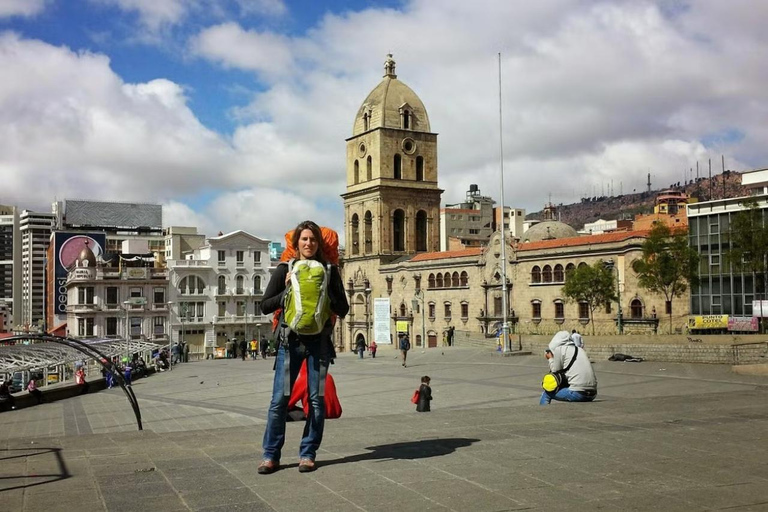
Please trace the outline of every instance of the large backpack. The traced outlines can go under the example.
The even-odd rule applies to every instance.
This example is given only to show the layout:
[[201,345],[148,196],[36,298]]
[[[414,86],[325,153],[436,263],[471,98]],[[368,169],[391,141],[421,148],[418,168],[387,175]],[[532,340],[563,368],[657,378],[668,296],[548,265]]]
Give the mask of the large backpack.
[[[338,249],[339,243],[338,234],[333,229],[326,227],[320,227],[323,240],[323,258],[330,263],[334,265],[338,265],[339,259],[339,253]],[[285,233],[286,248],[283,252],[280,258],[281,262],[290,263],[298,256],[295,249],[292,245],[292,237],[295,230],[291,230]],[[279,319],[281,316],[281,310],[276,310],[273,316],[272,331],[276,332],[279,325]]]
[[321,332],[331,315],[330,300],[328,292],[328,283],[330,279],[331,267],[314,260],[292,260],[288,262],[291,274],[290,283],[286,290],[283,311],[285,324],[293,331],[302,335],[315,335]]

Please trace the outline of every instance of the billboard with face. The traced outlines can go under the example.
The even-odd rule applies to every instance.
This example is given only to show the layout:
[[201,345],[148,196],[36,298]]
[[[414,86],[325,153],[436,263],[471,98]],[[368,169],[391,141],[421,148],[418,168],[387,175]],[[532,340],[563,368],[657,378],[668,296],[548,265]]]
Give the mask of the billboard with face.
[[106,245],[106,233],[88,233],[54,232],[54,239],[53,256],[55,261],[54,268],[54,288],[53,299],[54,313],[59,323],[66,322],[67,293],[66,284],[68,273],[74,267],[78,257],[83,249],[87,246],[93,253],[97,260],[103,258]]

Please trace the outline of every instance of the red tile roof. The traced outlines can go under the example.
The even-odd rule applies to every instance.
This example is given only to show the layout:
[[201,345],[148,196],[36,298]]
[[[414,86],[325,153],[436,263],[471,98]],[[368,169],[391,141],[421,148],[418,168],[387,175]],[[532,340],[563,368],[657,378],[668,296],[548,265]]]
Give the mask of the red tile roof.
[[421,253],[416,255],[408,261],[412,262],[416,262],[433,260],[465,257],[480,256],[483,251],[483,247],[474,247],[465,249],[450,251],[437,252]]
[[547,240],[525,243],[521,243],[517,245],[517,251],[523,251],[536,250],[565,247],[585,246],[625,241],[631,238],[641,237],[646,238],[650,231],[642,230],[644,231],[621,231],[592,235],[551,240]]

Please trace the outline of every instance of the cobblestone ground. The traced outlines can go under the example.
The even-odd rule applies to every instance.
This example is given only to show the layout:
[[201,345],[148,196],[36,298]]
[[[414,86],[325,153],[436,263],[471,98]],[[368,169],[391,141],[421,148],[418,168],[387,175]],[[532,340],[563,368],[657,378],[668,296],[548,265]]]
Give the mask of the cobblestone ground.
[[[727,366],[711,365],[595,362],[600,394],[596,403],[537,405],[545,362],[541,356],[500,357],[482,350],[452,348],[410,352],[408,368],[403,368],[393,350],[381,349],[376,360],[343,354],[332,368],[344,410],[343,418],[326,422],[326,433],[315,473],[299,474],[296,456],[303,423],[289,423],[282,470],[270,476],[256,475],[272,376],[272,361],[197,361],[134,383],[142,411],[145,431],[138,433],[132,410],[118,388],[0,415],[0,511],[260,510],[479,511],[532,510],[768,510],[768,378],[734,375]],[[433,412],[417,415],[409,398],[425,373],[433,379]]]

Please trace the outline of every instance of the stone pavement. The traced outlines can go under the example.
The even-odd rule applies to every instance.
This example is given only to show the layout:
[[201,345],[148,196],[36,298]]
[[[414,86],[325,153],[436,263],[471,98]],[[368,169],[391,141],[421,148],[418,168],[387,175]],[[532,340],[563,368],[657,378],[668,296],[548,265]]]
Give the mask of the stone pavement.
[[[720,365],[595,362],[600,391],[596,403],[538,405],[539,383],[546,366],[542,355],[502,358],[480,349],[434,349],[410,352],[408,368],[402,368],[393,350],[384,348],[375,360],[343,354],[332,368],[344,411],[342,419],[328,421],[315,473],[299,474],[296,455],[303,423],[289,423],[282,470],[269,476],[256,475],[266,410],[271,390],[271,361],[218,360],[190,363],[136,382],[134,388],[142,409],[145,431],[138,432],[127,399],[116,389],[0,415],[0,511],[190,511],[299,511],[308,510],[339,511],[676,510],[768,510],[768,378],[739,375]],[[433,412],[418,415],[409,399],[423,374],[432,376]]]

